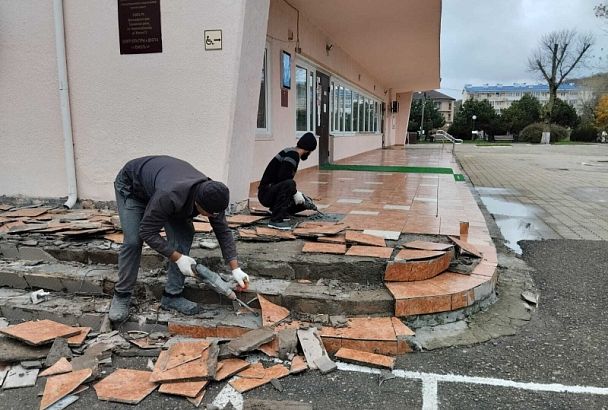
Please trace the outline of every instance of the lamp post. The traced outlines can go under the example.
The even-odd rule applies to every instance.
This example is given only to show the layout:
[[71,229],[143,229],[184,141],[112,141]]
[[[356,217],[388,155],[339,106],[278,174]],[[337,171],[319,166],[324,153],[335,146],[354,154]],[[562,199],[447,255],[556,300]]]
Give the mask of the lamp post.
[[[472,115],[472,132],[475,132],[475,121],[477,118],[477,116],[476,115]],[[473,135],[475,135],[474,133]],[[473,138],[474,140],[474,137]]]
[[[424,128],[423,130],[424,122],[425,105],[426,101],[426,92],[420,94],[422,94],[422,111],[420,129],[420,136],[422,137],[424,134]],[[425,139],[426,141],[426,136]]]

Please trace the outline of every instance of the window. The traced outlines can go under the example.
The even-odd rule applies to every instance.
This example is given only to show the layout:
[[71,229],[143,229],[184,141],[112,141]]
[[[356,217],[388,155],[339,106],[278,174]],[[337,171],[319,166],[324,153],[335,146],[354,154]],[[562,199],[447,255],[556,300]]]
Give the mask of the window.
[[303,68],[299,66],[296,66],[295,74],[296,90],[296,131],[306,131],[307,129],[307,69]]
[[263,64],[261,76],[261,80],[259,98],[258,104],[257,123],[257,131],[268,131],[268,103],[267,60],[267,48],[264,52]]
[[353,92],[352,97],[352,108],[353,124],[353,128],[352,130],[356,132],[359,129],[358,125],[359,117],[359,95],[357,92]]
[[345,125],[344,129],[347,133],[352,131],[352,90],[348,88],[345,88],[344,102],[345,120]]
[[330,97],[331,105],[330,109],[331,131],[335,133],[342,133],[365,132],[376,133],[380,131],[381,102],[374,98],[367,97],[352,87],[334,78],[330,84]]
[[295,75],[296,91],[296,132],[315,132],[315,87],[316,75],[314,70],[300,65],[296,65]]

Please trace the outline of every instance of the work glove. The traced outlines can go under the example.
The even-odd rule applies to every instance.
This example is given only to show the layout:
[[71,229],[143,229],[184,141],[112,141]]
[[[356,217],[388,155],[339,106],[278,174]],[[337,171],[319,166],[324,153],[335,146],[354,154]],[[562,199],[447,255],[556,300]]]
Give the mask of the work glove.
[[182,255],[177,259],[176,263],[178,267],[182,274],[193,277],[195,276],[193,272],[192,271],[192,265],[196,265],[196,261],[192,258],[186,255]]
[[305,197],[302,192],[298,191],[292,196],[296,205],[300,205],[305,203]]
[[245,282],[249,283],[249,277],[241,268],[237,268],[232,270],[232,274],[234,279],[242,289],[247,287],[245,283]]

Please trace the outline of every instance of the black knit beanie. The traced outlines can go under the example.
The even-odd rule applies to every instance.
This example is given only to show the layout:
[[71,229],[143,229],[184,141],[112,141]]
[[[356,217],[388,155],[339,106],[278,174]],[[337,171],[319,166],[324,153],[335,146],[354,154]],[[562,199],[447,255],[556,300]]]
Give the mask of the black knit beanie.
[[303,135],[300,138],[297,143],[297,147],[308,151],[313,151],[316,149],[317,145],[317,140],[314,134],[310,132],[308,132]]
[[210,180],[200,184],[195,194],[195,202],[204,210],[212,214],[215,214],[223,211],[228,207],[229,201],[229,188],[224,184],[217,181]]

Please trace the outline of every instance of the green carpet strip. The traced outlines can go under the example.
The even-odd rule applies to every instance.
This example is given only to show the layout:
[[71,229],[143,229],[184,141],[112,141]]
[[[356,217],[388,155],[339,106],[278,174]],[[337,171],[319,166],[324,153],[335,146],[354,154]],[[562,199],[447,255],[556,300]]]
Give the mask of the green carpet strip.
[[425,167],[403,166],[391,166],[369,165],[341,164],[326,164],[319,167],[320,170],[329,170],[331,171],[336,170],[356,171],[379,172],[406,173],[442,174],[453,174],[455,181],[464,181],[465,179],[462,174],[455,174],[451,168],[443,167]]

